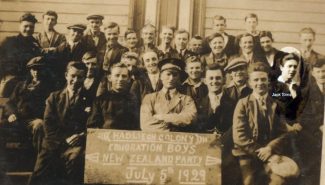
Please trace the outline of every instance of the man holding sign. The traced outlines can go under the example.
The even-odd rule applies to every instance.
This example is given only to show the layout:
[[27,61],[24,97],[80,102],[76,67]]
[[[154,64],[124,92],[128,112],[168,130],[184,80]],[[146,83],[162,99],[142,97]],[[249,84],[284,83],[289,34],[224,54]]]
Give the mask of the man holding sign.
[[194,102],[192,98],[186,95],[179,93],[176,88],[180,85],[181,80],[181,76],[184,72],[185,64],[182,60],[172,58],[168,58],[159,62],[158,66],[160,70],[160,78],[162,82],[163,86],[162,90],[145,96],[142,102],[140,118],[141,125],[141,129],[145,131],[183,131],[185,127],[191,125],[196,118],[197,111]]

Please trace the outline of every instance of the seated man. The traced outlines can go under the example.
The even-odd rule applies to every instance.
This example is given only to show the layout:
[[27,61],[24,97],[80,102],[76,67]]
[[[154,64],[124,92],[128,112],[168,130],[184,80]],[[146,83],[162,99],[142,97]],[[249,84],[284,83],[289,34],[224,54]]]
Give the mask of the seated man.
[[233,155],[238,157],[244,185],[261,184],[276,184],[280,185],[285,183],[285,179],[271,172],[269,175],[270,181],[264,179],[265,175],[264,163],[274,154],[282,154],[281,150],[284,144],[286,133],[286,128],[285,124],[281,118],[281,114],[279,108],[272,98],[268,94],[268,66],[262,63],[254,63],[249,66],[248,70],[249,78],[248,82],[253,91],[251,94],[244,98],[240,99],[236,106],[233,118],[233,138],[234,142]]
[[27,68],[30,69],[30,78],[25,81],[19,82],[16,87],[9,99],[5,108],[6,120],[2,121],[3,126],[10,128],[16,128],[18,132],[25,134],[33,137],[33,145],[38,153],[41,146],[41,140],[43,136],[42,127],[43,123],[43,116],[45,108],[45,101],[49,95],[51,91],[51,87],[47,82],[45,70],[45,62],[43,57],[36,57],[27,62]]
[[178,59],[171,58],[165,59],[159,62],[158,66],[160,70],[160,78],[164,87],[158,92],[152,93],[145,96],[142,102],[140,114],[141,129],[144,131],[182,131],[183,128],[191,124],[195,121],[197,112],[196,109],[195,104],[191,97],[182,94],[178,92],[177,88],[181,82],[181,73],[184,73],[184,69],[185,65],[183,61]]
[[304,99],[301,107],[303,107],[299,118],[302,128],[302,129],[298,134],[298,148],[300,152],[302,164],[301,172],[302,176],[301,182],[304,182],[301,184],[320,184],[320,177],[321,166],[322,154],[322,145],[324,117],[325,77],[325,59],[317,59],[313,65],[311,70],[312,78],[309,85],[302,92]]
[[81,184],[83,181],[83,154],[85,146],[85,140],[86,122],[88,115],[86,108],[87,97],[85,97],[82,88],[84,80],[86,76],[87,68],[83,63],[73,61],[68,64],[65,76],[67,83],[66,87],[62,90],[51,93],[46,102],[46,106],[44,116],[44,127],[45,137],[42,144],[42,149],[38,155],[33,174],[30,180],[30,184],[34,185],[58,184],[62,183],[69,184]]
[[92,110],[87,123],[87,127],[98,128],[111,129],[134,130],[139,130],[139,114],[137,101],[133,95],[129,93],[130,73],[127,68],[124,64],[119,63],[113,65],[110,70],[110,76],[108,76],[108,79],[111,84],[111,89],[100,96],[95,100],[93,105]]

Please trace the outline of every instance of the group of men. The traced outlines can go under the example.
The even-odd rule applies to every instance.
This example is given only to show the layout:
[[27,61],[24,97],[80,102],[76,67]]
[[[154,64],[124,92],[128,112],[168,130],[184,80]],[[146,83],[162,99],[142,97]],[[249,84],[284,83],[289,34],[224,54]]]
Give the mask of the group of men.
[[246,32],[235,37],[226,33],[226,19],[222,16],[215,16],[213,20],[214,33],[207,37],[195,36],[191,39],[188,31],[181,29],[176,31],[171,27],[162,27],[159,37],[160,45],[156,46],[156,28],[149,24],[143,27],[138,39],[138,33],[130,29],[125,32],[123,45],[119,43],[120,28],[117,23],[111,22],[103,26],[104,15],[87,15],[88,25],[77,24],[69,25],[67,35],[60,34],[54,28],[59,17],[55,11],[48,11],[43,14],[43,31],[34,35],[36,19],[33,14],[27,13],[20,18],[20,31],[19,35],[6,38],[0,45],[0,97],[9,98],[0,126],[1,130],[13,127],[26,132],[33,138],[33,144],[38,154],[33,174],[30,181],[30,185],[59,184],[81,184],[83,180],[83,168],[86,132],[86,128],[95,128],[150,131],[157,132],[166,131],[196,133],[214,133],[223,144],[222,155],[222,184],[284,184],[293,179],[267,170],[265,166],[271,158],[280,160],[282,156],[292,157],[301,169],[298,183],[305,185],[319,184],[320,170],[322,128],[324,116],[325,72],[325,59],[312,49],[316,34],[312,28],[304,28],[300,31],[301,51],[290,47],[280,51],[272,46],[274,41],[271,32],[257,30],[258,18],[256,14],[248,14],[245,18]]

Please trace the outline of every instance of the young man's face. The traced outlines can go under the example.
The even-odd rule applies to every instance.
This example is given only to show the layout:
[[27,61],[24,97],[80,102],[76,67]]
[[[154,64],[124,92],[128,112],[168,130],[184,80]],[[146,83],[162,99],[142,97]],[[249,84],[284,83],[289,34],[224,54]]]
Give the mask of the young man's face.
[[271,51],[273,47],[272,48],[272,43],[273,43],[271,38],[270,38],[266,36],[265,37],[261,37],[260,40],[261,45],[265,53],[267,53]]
[[154,44],[155,33],[155,29],[150,27],[146,27],[142,29],[142,33],[141,36],[143,40],[144,44]]
[[175,42],[176,48],[180,49],[181,50],[185,49],[187,45],[188,41],[188,34],[186,33],[183,33],[175,35]]
[[31,76],[34,82],[35,81],[39,81],[40,79],[41,72],[42,72],[40,68],[31,68],[30,71]]
[[69,30],[68,34],[71,41],[76,42],[80,41],[82,37],[82,35],[83,35],[81,31],[76,29],[69,29]]
[[300,40],[301,46],[305,49],[311,49],[315,41],[315,38],[313,34],[311,33],[302,33],[300,36]]
[[225,32],[226,26],[225,20],[214,20],[213,23],[213,27],[214,31],[221,34]]
[[221,37],[215,37],[214,39],[210,41],[209,45],[211,49],[214,54],[219,54],[223,51],[224,47],[224,39]]
[[190,40],[189,45],[189,50],[197,54],[201,54],[203,42],[203,40],[193,38],[193,39]]
[[34,32],[35,27],[35,23],[27,21],[23,21],[20,23],[20,27],[19,27],[21,35],[26,36],[24,37],[28,36],[32,36]]
[[258,22],[256,18],[250,17],[252,18],[247,18],[245,22],[245,25],[246,29],[249,33],[254,32],[255,32],[258,24]]
[[282,77],[283,76],[288,79],[293,79],[297,72],[298,62],[295,60],[291,59],[291,60],[286,61],[282,67],[280,64],[280,69],[282,73]]
[[43,23],[44,27],[51,29],[54,29],[54,26],[57,24],[57,20],[55,16],[48,15],[44,15],[43,18]]
[[164,88],[169,89],[173,89],[177,87],[179,85],[180,81],[180,76],[179,71],[171,69],[167,69],[167,70],[162,71],[160,75],[160,78],[162,82]]
[[239,45],[243,53],[249,53],[253,52],[253,45],[254,47],[253,37],[249,36],[245,36],[241,38],[240,41]]
[[74,91],[82,87],[83,83],[85,79],[86,73],[86,71],[82,70],[80,70],[74,67],[70,67],[66,73],[65,76],[67,83],[67,88],[72,90]]
[[105,34],[106,38],[108,44],[116,44],[118,41],[119,32],[119,28],[117,26],[112,28],[108,28],[105,30]]
[[233,81],[236,85],[242,85],[246,83],[248,77],[247,68],[246,66],[240,66],[236,68],[232,70],[231,69],[230,75]]
[[113,69],[111,71],[111,75],[109,77],[109,81],[110,81],[112,86],[112,90],[117,91],[115,92],[120,92],[126,90],[128,87],[128,83],[130,82],[130,78],[128,69],[125,67],[113,67]]
[[188,62],[186,65],[186,72],[189,76],[190,79],[195,80],[201,79],[202,73],[203,72],[202,65],[200,62]]
[[129,48],[135,48],[138,42],[138,39],[136,33],[129,33],[126,37],[126,43]]
[[149,52],[144,53],[142,57],[143,59],[144,65],[146,69],[149,72],[147,73],[153,74],[157,73],[159,71],[158,66],[158,57],[156,53],[151,51]]
[[98,69],[97,59],[95,58],[89,58],[91,59],[83,60],[83,62],[86,66],[88,70],[87,71],[87,77],[89,78],[94,77]]
[[322,65],[322,67],[314,67],[312,70],[312,76],[317,80],[315,81],[319,84],[324,84],[325,86],[325,65]]
[[137,65],[137,59],[128,57],[123,57],[121,60],[121,62],[125,64],[130,72],[131,70],[132,72],[132,68],[133,70]]
[[249,74],[249,79],[248,81],[249,85],[253,91],[254,92],[260,95],[265,95],[268,91],[268,87],[269,83],[268,78],[268,74],[265,72],[260,71],[256,71]]
[[209,93],[220,93],[222,90],[224,83],[224,78],[220,69],[216,70],[208,70],[206,71],[205,84],[207,85]]
[[160,36],[162,43],[169,44],[172,42],[173,36],[173,30],[172,30],[168,28],[163,28],[161,33]]
[[102,27],[102,20],[100,19],[89,19],[88,22],[89,27],[92,32],[99,32],[100,30],[101,25]]

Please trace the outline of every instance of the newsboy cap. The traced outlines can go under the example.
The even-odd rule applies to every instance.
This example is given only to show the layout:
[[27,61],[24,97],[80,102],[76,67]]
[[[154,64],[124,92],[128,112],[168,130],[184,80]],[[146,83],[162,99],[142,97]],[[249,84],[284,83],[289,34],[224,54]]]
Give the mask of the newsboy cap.
[[83,31],[87,28],[86,25],[82,24],[70,24],[72,25],[68,25],[67,28],[69,29],[73,29],[81,31]]
[[41,67],[45,66],[45,62],[44,57],[40,56],[36,57],[35,57],[30,60],[27,64],[26,67],[29,68],[37,67]]
[[87,20],[94,19],[98,19],[103,20],[104,18],[104,16],[97,14],[89,14],[86,18]]
[[25,21],[31,22],[34,23],[38,22],[34,15],[30,13],[27,13],[23,14],[20,18],[20,22]]
[[318,58],[315,63],[314,63],[312,67],[315,68],[313,67],[320,68],[324,65],[325,65],[325,58]]
[[162,59],[158,64],[158,68],[160,69],[161,73],[162,71],[172,69],[170,70],[184,71],[185,67],[185,63],[184,61],[177,58],[164,58],[166,59]]
[[244,58],[240,57],[236,57],[236,58],[231,59],[228,64],[224,69],[226,72],[230,72],[232,70],[241,66],[246,66],[247,68],[248,64],[247,66],[247,62]]

